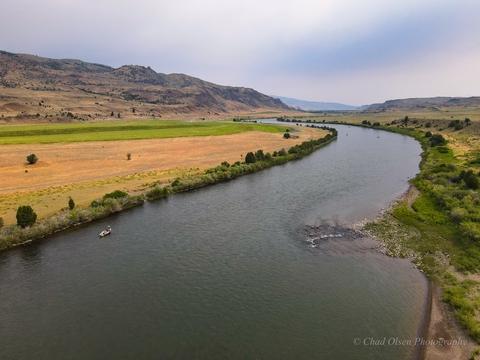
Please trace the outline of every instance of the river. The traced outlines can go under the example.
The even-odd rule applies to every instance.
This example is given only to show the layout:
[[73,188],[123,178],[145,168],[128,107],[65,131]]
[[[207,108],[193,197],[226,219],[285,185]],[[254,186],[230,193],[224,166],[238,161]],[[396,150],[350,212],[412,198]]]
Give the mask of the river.
[[[409,137],[377,130],[343,125],[334,125],[339,131],[338,140],[302,159],[228,182],[146,205],[53,237],[42,242],[0,253],[0,359],[344,359],[403,359],[415,356],[413,346],[374,346],[370,339],[414,339],[423,317],[427,288],[426,279],[406,260],[389,258],[365,246],[363,241],[344,238],[330,238],[314,248],[308,241],[308,225],[332,224],[345,226],[373,217],[408,188],[408,179],[417,174],[421,150],[419,144]],[[95,235],[108,224],[113,227],[113,235],[101,240]]]

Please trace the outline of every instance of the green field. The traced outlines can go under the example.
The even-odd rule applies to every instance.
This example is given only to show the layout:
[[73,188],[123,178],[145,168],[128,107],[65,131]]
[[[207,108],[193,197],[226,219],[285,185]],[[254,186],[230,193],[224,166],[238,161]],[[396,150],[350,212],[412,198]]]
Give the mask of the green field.
[[235,134],[250,131],[258,131],[274,133],[280,133],[284,131],[284,127],[273,125],[251,123],[223,122],[210,122],[200,121],[194,122],[162,120],[116,121],[89,123],[57,124],[13,125],[0,125],[0,145],[13,144],[50,143],[125,140],[182,137],[224,135]]

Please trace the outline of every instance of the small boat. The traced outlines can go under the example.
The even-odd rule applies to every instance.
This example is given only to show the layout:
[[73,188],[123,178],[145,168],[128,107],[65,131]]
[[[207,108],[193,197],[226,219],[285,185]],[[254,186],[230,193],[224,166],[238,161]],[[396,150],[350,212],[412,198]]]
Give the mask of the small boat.
[[107,228],[101,231],[98,236],[100,237],[104,237],[110,235],[112,231],[112,230],[110,226],[107,226]]

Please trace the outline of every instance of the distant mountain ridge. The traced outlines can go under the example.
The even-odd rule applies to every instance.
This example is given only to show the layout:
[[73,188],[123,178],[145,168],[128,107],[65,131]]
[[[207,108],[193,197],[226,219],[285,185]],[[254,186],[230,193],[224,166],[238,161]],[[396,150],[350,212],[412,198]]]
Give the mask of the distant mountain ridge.
[[[158,73],[149,67],[134,65],[125,65],[118,68],[71,59],[53,59],[25,54],[15,54],[0,50],[0,114],[7,116],[37,113],[41,116],[57,116],[68,111],[79,116],[106,116],[112,112],[125,112],[137,107],[137,115],[141,112],[160,114],[185,114],[199,112],[223,113],[261,109],[289,110],[288,106],[279,100],[263,94],[251,88],[226,86],[216,84],[183,74],[168,74]],[[39,106],[37,101],[44,101],[45,106]]]
[[378,103],[364,106],[360,110],[369,112],[376,111],[414,110],[441,110],[442,108],[455,107],[464,107],[469,108],[476,107],[480,107],[480,97],[432,97],[428,98],[412,98],[389,100],[382,103]]
[[280,96],[271,96],[279,99],[287,105],[300,110],[307,111],[343,111],[358,110],[360,107],[340,103],[330,102],[324,102],[304,100],[299,99]]

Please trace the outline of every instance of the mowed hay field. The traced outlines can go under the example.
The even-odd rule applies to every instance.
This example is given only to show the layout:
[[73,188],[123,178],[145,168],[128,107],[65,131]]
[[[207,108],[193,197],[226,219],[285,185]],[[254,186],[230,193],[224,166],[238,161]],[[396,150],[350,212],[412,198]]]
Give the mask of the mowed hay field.
[[0,145],[16,144],[59,143],[97,141],[131,140],[136,139],[169,138],[203,136],[213,136],[233,134],[251,131],[257,131],[273,133],[279,133],[283,131],[282,127],[264,124],[231,122],[215,121],[177,121],[169,120],[117,121],[113,120],[106,122],[74,123],[66,124],[39,124],[17,125],[6,125],[0,126]]
[[[41,218],[50,215],[66,206],[69,195],[81,206],[86,206],[93,200],[100,197],[106,193],[117,189],[135,193],[145,189],[152,182],[167,182],[188,172],[198,172],[226,161],[233,162],[241,160],[247,152],[257,150],[272,151],[290,147],[307,140],[320,137],[327,133],[322,130],[300,127],[293,133],[299,137],[283,139],[284,126],[267,126],[256,124],[246,124],[250,130],[242,130],[241,132],[227,135],[213,135],[167,138],[158,138],[139,140],[86,141],[63,143],[36,143],[0,145],[0,216],[4,217],[6,223],[14,223],[17,206],[25,204],[31,205]],[[26,165],[25,156],[34,152],[40,160],[34,165]],[[158,129],[153,129],[154,136],[161,136]],[[127,160],[127,153],[131,153],[131,160]],[[219,128],[213,127],[214,134]],[[105,137],[110,134],[101,134]]]

